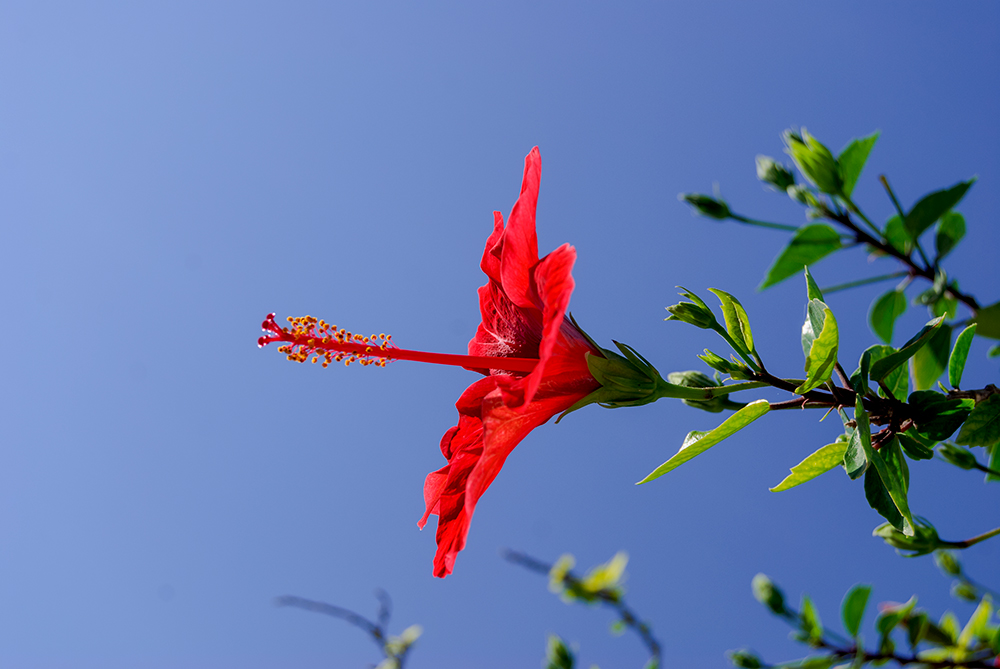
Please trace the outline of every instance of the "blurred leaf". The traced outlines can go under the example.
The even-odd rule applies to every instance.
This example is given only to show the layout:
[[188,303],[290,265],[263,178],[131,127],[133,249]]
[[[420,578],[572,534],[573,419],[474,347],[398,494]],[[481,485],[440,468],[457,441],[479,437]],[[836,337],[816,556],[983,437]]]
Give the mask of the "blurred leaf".
[[[887,222],[883,232],[883,236],[888,244],[905,255],[909,255],[913,247],[913,241],[901,217],[897,215],[893,215]],[[880,253],[877,249],[875,253]]]
[[970,446],[980,446],[993,449],[1000,441],[1000,395],[995,394],[976,405],[968,417],[955,440],[956,444]]
[[975,637],[985,641],[989,640],[990,634],[988,628],[988,623],[993,611],[992,603],[990,598],[987,594],[980,602],[960,634],[958,638],[957,645],[963,648],[967,648]]
[[956,340],[948,361],[948,371],[949,383],[952,388],[959,388],[971,345],[973,339],[977,328],[977,324],[972,324],[964,329],[959,335]]
[[950,188],[936,191],[927,195],[917,202],[907,214],[904,221],[911,238],[916,239],[928,228],[961,201],[967,191],[977,179],[973,178],[968,181],[958,183]]
[[873,332],[888,345],[891,341],[895,322],[907,310],[907,300],[905,294],[902,290],[894,289],[885,293],[873,303],[869,316],[869,321]]
[[977,335],[994,339],[1000,339],[1000,302],[998,302],[983,308],[979,309],[971,322],[978,324]]
[[963,400],[950,398],[935,391],[926,390],[912,392],[907,401],[910,406],[912,418],[919,432],[936,441],[940,441],[946,439],[965,422],[970,412],[971,400]]
[[914,386],[915,390],[925,390],[931,388],[944,372],[947,367],[951,344],[952,329],[950,325],[942,325],[931,338],[927,345],[917,351],[911,361]]
[[877,131],[871,135],[863,138],[853,140],[840,154],[837,159],[842,182],[842,192],[845,196],[850,197],[866,162],[872,148],[879,136],[879,132]]
[[960,213],[954,212],[948,212],[942,216],[938,224],[935,239],[936,250],[938,259],[943,258],[952,251],[966,234],[966,225],[964,217]]
[[[988,467],[995,471],[1000,471],[1000,445],[995,445],[989,450],[991,454]],[[986,481],[1000,481],[1000,476],[992,474],[987,474]]]
[[828,224],[811,224],[803,227],[798,231],[772,264],[763,282],[758,289],[763,290],[780,282],[802,270],[803,266],[810,265],[842,247],[840,234]]
[[844,441],[839,441],[822,447],[808,456],[800,463],[791,468],[791,473],[776,486],[769,490],[773,492],[785,491],[808,481],[834,468],[843,462],[848,443]]
[[817,642],[821,640],[823,636],[823,628],[818,614],[812,601],[807,595],[803,595],[800,617],[802,630],[812,642]]
[[900,622],[909,617],[917,602],[915,595],[903,604],[885,608],[877,617],[875,625],[877,630],[881,636],[887,636]]
[[728,333],[738,342],[743,343],[747,351],[752,353],[755,351],[752,332],[750,326],[748,316],[741,303],[732,295],[724,291],[710,288],[709,291],[715,294],[720,300]]
[[805,346],[807,335],[813,336],[805,362],[806,380],[793,392],[803,394],[826,382],[830,379],[837,360],[839,341],[837,324],[832,312],[827,305],[819,300],[814,299],[809,302],[807,319],[803,327],[803,345]]
[[549,635],[546,652],[545,669],[573,669],[575,662],[575,658],[573,654],[565,644],[562,639],[555,635]]
[[841,608],[842,617],[845,628],[851,637],[857,637],[860,628],[860,624],[864,614],[871,591],[871,586],[863,584],[858,584],[851,588],[845,596]]
[[927,344],[936,331],[943,324],[943,318],[937,318],[928,323],[912,338],[908,341],[895,353],[887,356],[873,363],[871,369],[871,378],[877,382],[885,379],[888,374],[911,358],[920,348]]
[[[930,310],[933,317],[945,316],[948,319],[955,319],[957,312],[957,308],[959,303],[957,299],[945,293],[930,305]],[[954,281],[952,284],[957,290],[957,285]]]
[[748,425],[768,412],[770,407],[766,400],[758,400],[748,404],[736,412],[715,429],[707,432],[693,431],[689,433],[679,451],[672,457],[657,468],[637,484],[642,484],[653,480],[672,470],[695,457]]

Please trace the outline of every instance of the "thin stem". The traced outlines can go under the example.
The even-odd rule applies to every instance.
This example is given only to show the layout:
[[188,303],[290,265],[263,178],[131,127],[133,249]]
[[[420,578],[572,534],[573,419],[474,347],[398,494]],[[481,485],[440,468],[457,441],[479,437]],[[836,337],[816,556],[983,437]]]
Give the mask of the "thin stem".
[[997,528],[963,541],[953,542],[943,542],[951,547],[964,549],[1000,534],[1000,527]]
[[860,209],[849,196],[844,196],[844,200],[847,205],[848,210],[858,215],[871,229],[875,234],[877,238],[882,239],[882,232]]
[[995,470],[977,461],[974,467],[979,470],[985,473],[998,477],[1000,477],[1000,471]]
[[797,226],[761,221],[753,219],[734,213],[730,213],[730,218],[739,222],[750,225],[772,229],[786,231],[797,232],[800,228]]
[[[901,220],[905,221],[906,215],[901,206],[885,175],[880,175],[879,179],[890,198]],[[926,267],[931,267],[931,263],[921,246],[919,240],[914,240],[915,246],[919,253]]]
[[829,294],[856,287],[903,277],[908,276],[909,272],[905,270],[867,278],[827,287],[821,288],[821,292],[825,294]]

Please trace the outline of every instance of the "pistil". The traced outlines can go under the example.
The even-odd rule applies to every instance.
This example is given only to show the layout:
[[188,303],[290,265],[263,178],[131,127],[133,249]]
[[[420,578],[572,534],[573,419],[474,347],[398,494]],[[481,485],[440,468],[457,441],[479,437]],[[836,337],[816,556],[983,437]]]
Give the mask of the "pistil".
[[400,349],[392,344],[391,335],[382,334],[367,336],[358,335],[310,316],[288,318],[291,329],[277,325],[272,312],[262,323],[262,328],[267,334],[259,338],[258,345],[262,347],[275,342],[283,343],[277,350],[286,354],[288,360],[303,363],[311,358],[312,363],[320,362],[324,368],[333,362],[343,362],[348,365],[355,361],[364,366],[370,365],[383,366],[394,360],[405,360],[457,366],[470,369],[493,369],[519,373],[530,373],[538,363],[538,359],[526,358],[475,356],[437,353]]

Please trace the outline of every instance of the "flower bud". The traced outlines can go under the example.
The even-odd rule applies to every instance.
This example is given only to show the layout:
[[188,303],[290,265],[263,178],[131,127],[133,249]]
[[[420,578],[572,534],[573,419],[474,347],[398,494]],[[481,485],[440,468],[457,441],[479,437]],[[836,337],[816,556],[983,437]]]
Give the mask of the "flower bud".
[[794,174],[783,165],[778,163],[768,156],[759,155],[756,159],[756,166],[758,179],[771,186],[776,190],[780,192],[786,192],[789,187],[795,185],[795,179]]
[[758,601],[766,606],[771,612],[779,615],[786,612],[783,592],[765,575],[759,572],[752,580],[752,589],[754,596]]
[[961,575],[961,564],[951,551],[939,550],[934,553],[934,560],[939,569],[947,575],[956,577]]
[[948,443],[942,443],[937,448],[937,450],[944,460],[956,466],[966,470],[970,470],[976,467],[977,463],[975,455],[967,449]]
[[714,198],[708,195],[692,193],[683,193],[679,195],[679,199],[686,202],[690,205],[701,215],[718,220],[725,220],[731,217],[731,212],[726,202],[720,198]]
[[727,654],[729,660],[734,666],[746,669],[759,669],[763,666],[759,657],[752,652],[746,649],[739,649],[741,650],[729,651]]
[[833,195],[841,195],[843,184],[838,163],[828,148],[814,138],[803,128],[801,134],[796,133],[790,130],[785,132],[784,139],[787,147],[786,151],[793,159],[802,174],[822,192]]
[[798,184],[788,187],[786,191],[790,198],[800,203],[811,207],[815,207],[818,205],[818,201],[814,194],[810,191],[809,187],[804,184]]
[[889,545],[896,548],[898,552],[907,551],[913,551],[904,555],[908,557],[916,557],[930,553],[941,545],[936,529],[926,520],[915,518],[914,528],[915,536],[907,536],[889,523],[884,523],[874,529],[873,536],[880,537]]
[[969,602],[975,602],[980,598],[976,589],[972,584],[965,581],[956,581],[951,588],[951,595],[957,598]]
[[687,302],[682,302],[665,308],[672,314],[664,320],[679,320],[696,326],[703,329],[712,329],[717,322],[713,313],[708,309],[693,303]]

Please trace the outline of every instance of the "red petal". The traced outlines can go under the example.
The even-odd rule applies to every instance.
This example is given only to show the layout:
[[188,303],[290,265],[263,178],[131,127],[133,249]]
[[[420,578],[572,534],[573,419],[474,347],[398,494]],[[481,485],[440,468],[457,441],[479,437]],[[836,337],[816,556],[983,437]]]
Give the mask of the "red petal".
[[521,193],[511,212],[504,235],[501,265],[501,273],[503,290],[513,303],[520,307],[529,309],[535,307],[534,292],[531,285],[531,270],[538,261],[537,240],[535,228],[535,216],[540,181],[541,163],[538,147],[534,147],[526,158]]

